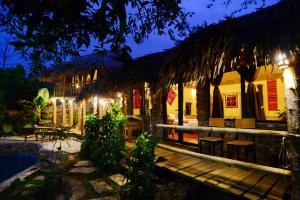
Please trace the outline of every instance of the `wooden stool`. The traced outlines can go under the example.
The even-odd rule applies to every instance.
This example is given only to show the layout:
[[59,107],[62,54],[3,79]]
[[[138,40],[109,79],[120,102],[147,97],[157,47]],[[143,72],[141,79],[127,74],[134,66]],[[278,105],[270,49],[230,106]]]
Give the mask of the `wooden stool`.
[[[232,155],[232,151],[234,147],[235,148],[237,152],[237,159],[240,160],[240,148],[244,148],[244,156],[246,161],[248,161],[248,154],[250,147],[253,152],[255,151],[255,142],[251,141],[241,140],[234,140],[236,141],[231,141],[227,143],[228,157],[229,159]],[[255,163],[255,154],[254,152],[253,160]]]
[[218,145],[220,146],[221,155],[223,156],[224,152],[223,151],[223,142],[224,142],[223,138],[213,137],[212,137],[208,136],[210,137],[199,138],[199,149],[201,153],[202,149],[202,142],[207,142],[209,147],[209,153],[211,153],[211,147],[212,149],[212,155],[215,155],[215,146]]
[[[209,154],[212,152],[212,154],[215,155],[215,148],[217,144],[218,146],[219,144],[221,153],[222,157],[224,153],[223,150],[224,136],[225,135],[221,134],[221,137],[212,137],[210,132],[208,135],[208,137],[199,138],[199,150],[201,153],[202,149],[202,142],[204,142],[208,143],[209,150]],[[209,126],[220,127],[224,127],[225,124],[224,119],[225,118],[209,118]],[[210,150],[212,149],[212,151]]]
[[[234,147],[235,148],[237,153],[237,159],[240,160],[240,149],[243,148],[244,148],[244,156],[246,161],[248,161],[249,160],[248,155],[250,149],[250,147],[253,152],[253,162],[256,162],[255,145],[255,139],[256,138],[252,137],[252,141],[250,140],[240,140],[238,139],[238,135],[236,135],[236,140],[231,141],[227,142],[228,158],[232,158],[233,157],[232,153]],[[255,119],[253,118],[246,118],[242,119],[235,119],[235,128],[255,128]]]

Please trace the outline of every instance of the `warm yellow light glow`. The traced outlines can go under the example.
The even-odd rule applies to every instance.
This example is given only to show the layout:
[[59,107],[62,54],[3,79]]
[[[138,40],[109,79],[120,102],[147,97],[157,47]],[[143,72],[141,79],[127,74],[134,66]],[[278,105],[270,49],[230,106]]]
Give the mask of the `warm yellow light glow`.
[[75,85],[76,89],[79,89],[80,87],[80,86],[77,82]]
[[99,102],[99,104],[103,105],[104,107],[106,103],[107,102],[102,99],[100,99]]
[[296,87],[295,79],[294,77],[294,73],[292,69],[293,68],[287,68],[283,70],[283,74],[284,82],[286,89],[295,89]]
[[54,104],[56,102],[56,98],[54,97],[52,97],[51,100]]
[[58,99],[62,102],[60,103],[65,103],[65,100],[62,98]]
[[193,87],[191,91],[192,95],[192,96],[196,96],[196,89],[194,88]]
[[279,53],[278,55],[277,53],[276,61],[277,59],[277,63],[280,69],[283,69],[288,67],[289,63],[289,61],[285,53]]
[[118,98],[122,98],[122,94],[119,92],[118,91],[117,96]]

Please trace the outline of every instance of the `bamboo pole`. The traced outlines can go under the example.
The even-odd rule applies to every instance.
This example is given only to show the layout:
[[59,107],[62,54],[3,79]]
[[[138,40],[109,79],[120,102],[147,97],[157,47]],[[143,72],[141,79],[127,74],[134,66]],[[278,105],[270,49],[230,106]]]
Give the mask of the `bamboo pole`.
[[261,171],[270,173],[274,173],[284,175],[289,175],[292,173],[288,170],[285,170],[283,169],[266,166],[250,163],[245,162],[231,159],[203,154],[194,152],[187,150],[171,146],[163,144],[158,144],[158,147],[168,150],[184,154],[192,156],[203,159],[205,159],[230,165],[253,170]]
[[197,132],[202,131],[216,133],[235,134],[241,134],[257,136],[276,136],[287,137],[289,132],[285,131],[265,130],[255,129],[249,129],[229,128],[212,127],[198,126],[187,126],[171,125],[161,124],[157,124],[156,127],[160,128],[169,129],[173,129],[182,131],[186,131]]

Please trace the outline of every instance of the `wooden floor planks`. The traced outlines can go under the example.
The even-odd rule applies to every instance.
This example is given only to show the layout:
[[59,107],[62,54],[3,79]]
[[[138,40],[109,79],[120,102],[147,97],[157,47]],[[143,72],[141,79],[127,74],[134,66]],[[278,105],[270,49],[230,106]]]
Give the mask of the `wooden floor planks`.
[[160,148],[157,148],[155,152],[157,157],[161,157],[165,159],[161,162],[156,163],[157,166],[166,168],[169,170],[192,178],[196,181],[206,183],[224,191],[227,191],[238,196],[242,196],[248,199],[266,199],[275,200],[282,199],[289,186],[289,177],[284,177],[279,175],[262,173],[262,172],[247,170],[204,159],[197,158],[193,156],[183,154]]

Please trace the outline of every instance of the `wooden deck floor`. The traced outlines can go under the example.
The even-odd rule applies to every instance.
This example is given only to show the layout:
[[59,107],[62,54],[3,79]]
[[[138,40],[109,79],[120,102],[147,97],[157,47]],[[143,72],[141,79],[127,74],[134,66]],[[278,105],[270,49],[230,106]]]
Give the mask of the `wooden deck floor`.
[[164,158],[162,162],[157,162],[156,166],[165,168],[170,171],[190,178],[194,180],[216,188],[247,199],[268,199],[272,200],[283,199],[289,189],[290,183],[290,177],[278,174],[243,169],[217,162],[199,158],[181,153],[158,147],[156,150],[156,156]]

